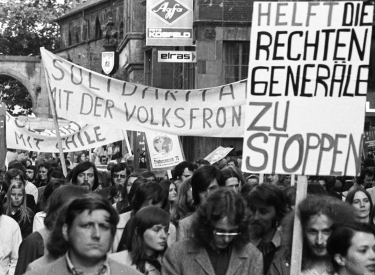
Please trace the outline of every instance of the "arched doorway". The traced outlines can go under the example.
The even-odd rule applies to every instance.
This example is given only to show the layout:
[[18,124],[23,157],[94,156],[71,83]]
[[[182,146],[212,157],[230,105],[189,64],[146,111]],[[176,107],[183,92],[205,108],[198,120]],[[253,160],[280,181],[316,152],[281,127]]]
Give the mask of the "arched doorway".
[[13,76],[6,74],[0,74],[0,100],[7,105],[7,110],[10,114],[14,116],[23,115],[30,115],[33,110],[33,103],[32,97],[27,88],[23,83],[23,82]]

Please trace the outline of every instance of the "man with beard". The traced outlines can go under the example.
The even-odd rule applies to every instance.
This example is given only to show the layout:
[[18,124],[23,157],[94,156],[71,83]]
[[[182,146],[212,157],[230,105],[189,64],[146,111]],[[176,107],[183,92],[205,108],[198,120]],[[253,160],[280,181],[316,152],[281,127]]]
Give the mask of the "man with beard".
[[262,184],[252,189],[245,197],[246,201],[251,213],[250,222],[250,237],[251,243],[257,247],[263,255],[264,273],[266,275],[277,249],[281,243],[281,236],[278,228],[282,219],[286,213],[286,201],[282,192],[278,186],[269,184]]
[[99,183],[97,169],[95,165],[93,163],[89,162],[84,162],[79,164],[73,169],[72,176],[72,184],[80,186],[89,190],[89,191],[93,191],[98,187]]
[[38,201],[38,190],[34,183],[36,175],[36,166],[32,165],[30,165],[26,167],[26,171],[25,172],[26,178],[25,189],[27,194],[29,194],[33,195],[36,204]]
[[[326,248],[328,239],[331,233],[331,226],[335,223],[342,223],[355,220],[355,209],[349,204],[325,195],[318,196],[310,195],[298,205],[300,223],[302,227],[303,241],[302,262],[301,275],[327,275],[332,273],[331,260]],[[270,268],[269,275],[290,275],[290,265],[292,250],[293,227],[294,221],[294,213],[290,212],[283,223],[283,232],[285,232],[283,236],[283,244],[275,256]]]

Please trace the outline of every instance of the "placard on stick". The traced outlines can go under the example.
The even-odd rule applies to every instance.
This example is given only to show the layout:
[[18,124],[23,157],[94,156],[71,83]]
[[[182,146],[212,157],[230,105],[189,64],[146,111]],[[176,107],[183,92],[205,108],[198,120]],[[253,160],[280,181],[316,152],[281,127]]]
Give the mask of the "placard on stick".
[[268,173],[310,175],[358,175],[360,165],[361,135],[363,131],[371,39],[373,6],[366,2],[255,2],[251,38],[249,73],[246,110],[243,171],[255,173]]

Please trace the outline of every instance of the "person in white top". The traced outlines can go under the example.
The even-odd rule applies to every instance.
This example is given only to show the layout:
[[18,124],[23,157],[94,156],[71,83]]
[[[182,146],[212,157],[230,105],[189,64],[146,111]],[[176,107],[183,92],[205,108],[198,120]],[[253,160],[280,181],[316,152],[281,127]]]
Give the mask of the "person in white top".
[[19,247],[22,239],[20,228],[17,222],[12,218],[5,215],[2,215],[3,211],[3,205],[0,201],[0,274],[14,275],[16,264],[17,264]]

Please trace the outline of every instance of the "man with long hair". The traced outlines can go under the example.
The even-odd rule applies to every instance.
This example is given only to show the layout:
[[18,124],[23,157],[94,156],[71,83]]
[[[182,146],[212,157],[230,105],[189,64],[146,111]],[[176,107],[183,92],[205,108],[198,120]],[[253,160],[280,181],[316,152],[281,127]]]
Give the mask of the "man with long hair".
[[[327,241],[331,232],[331,228],[334,223],[342,223],[346,221],[351,221],[355,220],[355,209],[349,204],[326,195],[320,196],[310,195],[298,205],[299,216],[302,227],[303,240],[302,263],[302,270],[301,274],[329,274],[331,267],[331,262],[327,250]],[[285,219],[283,224],[284,238],[284,242],[279,250],[276,254],[269,271],[270,275],[290,275],[290,266],[294,218],[294,214],[292,211]]]
[[95,164],[94,164],[90,162],[84,162],[79,164],[74,168],[72,172],[72,176],[71,180],[73,185],[77,185],[87,189],[90,191],[93,191],[98,187],[99,183],[97,168],[96,168]]
[[251,191],[244,195],[248,206],[252,215],[250,219],[250,237],[251,243],[255,245],[260,250],[263,255],[264,263],[264,270],[266,274],[272,261],[276,251],[281,243],[281,235],[278,229],[279,226],[286,213],[286,201],[282,191],[278,186],[269,184],[262,184],[251,189]]
[[162,271],[162,275],[175,274],[227,274],[240,275],[244,274],[259,275],[263,275],[263,263],[262,254],[249,241],[249,233],[248,229],[249,213],[246,204],[240,195],[226,188],[220,188],[214,192],[201,204],[193,221],[193,230],[194,234],[192,238],[175,243],[170,246],[164,255]]
[[[206,199],[212,192],[220,187],[225,187],[225,180],[223,175],[221,171],[215,166],[210,165],[208,166],[204,166],[196,170],[191,178],[192,193],[194,204],[197,209]],[[189,238],[192,236],[191,224],[195,216],[193,212],[191,215],[187,216],[179,221],[178,225],[177,236],[177,241]]]

